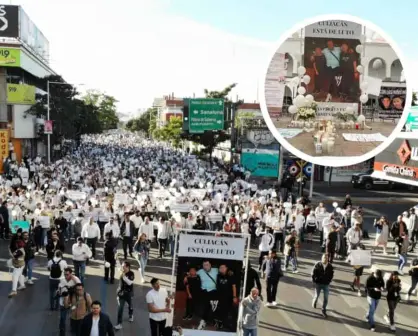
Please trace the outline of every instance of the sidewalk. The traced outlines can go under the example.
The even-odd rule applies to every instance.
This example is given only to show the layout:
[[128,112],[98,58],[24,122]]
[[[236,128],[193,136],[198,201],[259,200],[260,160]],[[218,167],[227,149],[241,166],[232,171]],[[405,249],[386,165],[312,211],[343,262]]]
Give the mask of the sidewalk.
[[[418,204],[418,197],[375,197],[352,197],[352,200],[357,204]],[[320,202],[324,202],[326,204],[331,204],[334,202],[343,202],[344,198],[336,196],[327,196],[320,194],[314,193],[314,194],[311,200],[312,203],[316,204]]]

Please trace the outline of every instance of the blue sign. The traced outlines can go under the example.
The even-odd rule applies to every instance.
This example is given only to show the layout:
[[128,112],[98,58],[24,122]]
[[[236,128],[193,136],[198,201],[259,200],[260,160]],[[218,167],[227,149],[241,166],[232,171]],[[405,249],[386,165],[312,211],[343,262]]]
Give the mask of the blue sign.
[[30,223],[26,221],[13,221],[12,224],[11,230],[14,235],[18,229],[21,228],[23,232],[29,232],[30,228]]
[[247,152],[243,152],[241,155],[241,164],[246,170],[250,171],[252,176],[261,177],[273,177],[277,178],[279,170],[279,160],[280,156],[278,152],[268,152],[259,150],[261,151]]

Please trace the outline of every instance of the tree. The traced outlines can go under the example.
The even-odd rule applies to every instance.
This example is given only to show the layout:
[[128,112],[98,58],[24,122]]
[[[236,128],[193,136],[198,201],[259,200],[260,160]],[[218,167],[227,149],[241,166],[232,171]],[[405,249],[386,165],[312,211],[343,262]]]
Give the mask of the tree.
[[[210,160],[212,160],[213,149],[219,144],[227,140],[231,140],[231,136],[224,131],[207,131],[202,134],[193,134],[187,133],[182,135],[186,139],[199,144],[205,147],[205,151],[209,154]],[[228,113],[233,110],[231,109],[236,109],[243,101],[233,102],[227,97],[231,92],[238,84],[234,83],[219,91],[210,91],[207,89],[204,90],[205,96],[206,98],[210,98],[223,99],[225,103],[226,115],[230,117],[230,120],[225,120],[225,128],[229,128],[230,124],[232,124],[232,113]],[[231,128],[231,134],[233,131]]]
[[[74,86],[66,84],[62,77],[53,75],[43,78],[40,84],[43,91],[48,92],[48,82],[55,82],[49,84],[49,100],[50,114],[49,119],[53,121],[53,134],[51,134],[51,145],[58,143],[63,136],[66,139],[78,139],[82,134],[89,133],[99,133],[103,130],[99,127],[98,120],[98,110],[92,106],[87,105],[84,101],[77,98],[79,94]],[[36,103],[26,112],[39,118],[47,119],[48,111],[48,94],[36,94]],[[38,131],[38,135],[47,139],[43,132],[43,126]]]
[[412,106],[417,106],[417,92],[413,92],[412,101]]
[[149,108],[137,118],[130,119],[126,124],[126,129],[130,131],[135,132],[139,131],[141,132],[145,132],[151,135],[156,128],[156,117],[157,113],[155,108]]
[[169,121],[166,125],[161,128],[156,129],[153,133],[153,137],[159,140],[170,142],[176,148],[180,146],[181,142],[182,126],[183,122],[181,117],[171,117]]
[[86,105],[94,106],[98,112],[98,119],[102,130],[108,130],[117,128],[119,123],[119,118],[117,115],[117,107],[116,105],[118,101],[112,96],[108,95],[96,90],[90,90],[84,95],[83,100]]

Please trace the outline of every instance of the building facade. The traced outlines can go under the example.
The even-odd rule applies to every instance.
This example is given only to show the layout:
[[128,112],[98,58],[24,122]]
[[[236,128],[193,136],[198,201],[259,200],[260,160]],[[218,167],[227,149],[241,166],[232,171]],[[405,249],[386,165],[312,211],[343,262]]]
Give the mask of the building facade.
[[26,113],[32,105],[36,103],[36,94],[46,94],[41,90],[42,84],[42,78],[56,74],[51,68],[48,61],[49,57],[49,42],[27,15],[21,6],[0,5],[0,129],[7,132],[11,156],[19,161],[26,155],[31,156],[46,153],[42,142],[38,140],[37,125],[44,122]]

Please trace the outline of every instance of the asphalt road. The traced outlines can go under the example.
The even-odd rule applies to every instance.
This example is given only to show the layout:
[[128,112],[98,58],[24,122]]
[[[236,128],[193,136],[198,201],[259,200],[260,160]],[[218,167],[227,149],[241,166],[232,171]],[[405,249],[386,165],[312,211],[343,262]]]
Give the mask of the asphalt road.
[[[324,320],[320,313],[320,309],[315,310],[311,306],[312,287],[309,275],[313,264],[320,259],[321,254],[318,244],[304,244],[299,258],[299,274],[286,273],[279,286],[278,301],[280,305],[277,309],[263,308],[260,315],[259,336],[293,335],[298,336],[356,336],[373,335],[368,330],[367,324],[364,320],[367,308],[366,297],[359,297],[349,289],[349,284],[352,280],[352,269],[343,262],[335,262],[336,270],[335,279],[331,287],[328,319]],[[13,300],[7,298],[11,285],[11,277],[5,265],[7,254],[7,242],[0,241],[0,248],[0,317],[0,329],[2,335],[13,336],[57,336],[58,314],[49,312],[48,307],[48,285],[45,256],[36,256],[35,275],[35,285],[18,294]],[[110,314],[114,323],[116,319],[116,285],[105,285],[102,280],[103,269],[101,263],[93,263],[87,268],[86,288],[93,298],[103,302],[103,310]],[[123,329],[117,335],[135,335],[149,336],[148,317],[144,300],[150,284],[140,285],[137,278],[135,282],[134,316],[136,320],[131,324],[125,320]],[[396,334],[402,336],[418,336],[418,322],[416,318],[418,311],[416,297],[413,304],[400,303],[396,313],[397,329]],[[155,276],[161,279],[163,285],[170,286],[171,262],[151,260],[148,270],[148,278]],[[376,313],[377,331],[380,335],[392,335],[382,318],[386,311],[386,303],[383,298]],[[396,270],[396,256],[383,257],[379,255],[374,260],[388,270]],[[367,208],[367,213],[394,213],[403,210],[388,206]],[[254,266],[258,255],[258,251],[251,251]],[[155,257],[155,248],[151,257]],[[361,282],[364,283],[366,274]]]

